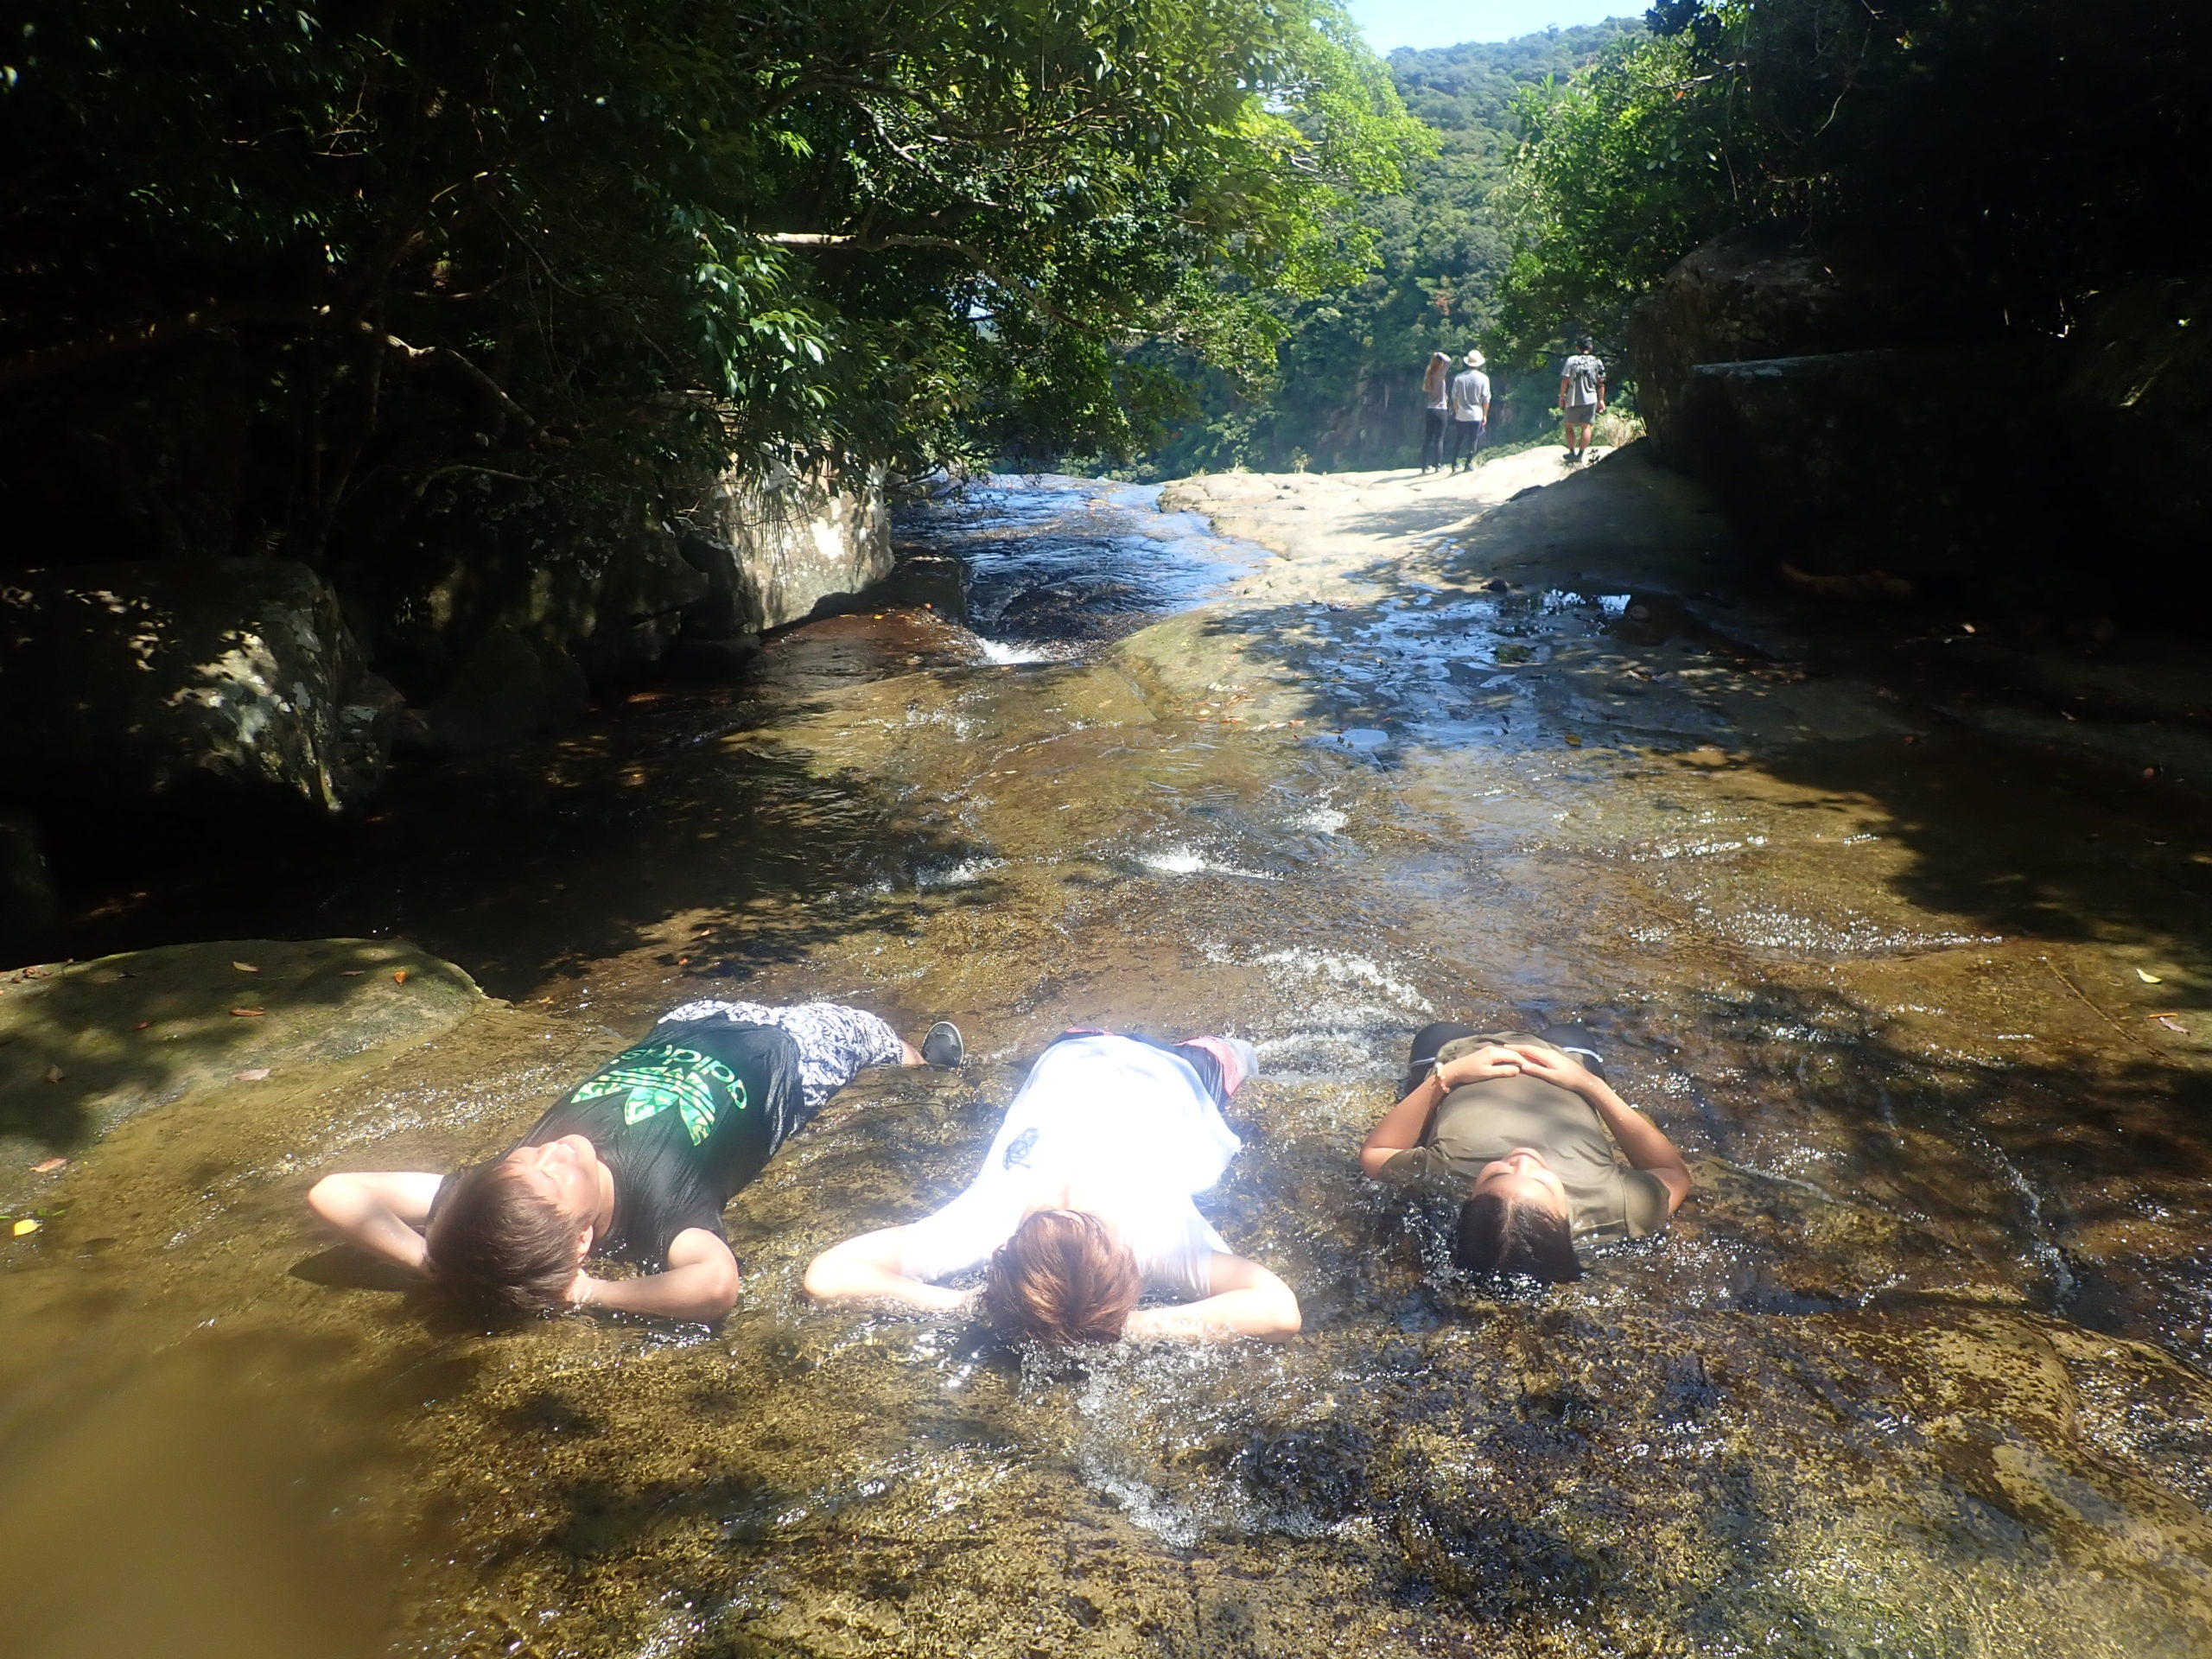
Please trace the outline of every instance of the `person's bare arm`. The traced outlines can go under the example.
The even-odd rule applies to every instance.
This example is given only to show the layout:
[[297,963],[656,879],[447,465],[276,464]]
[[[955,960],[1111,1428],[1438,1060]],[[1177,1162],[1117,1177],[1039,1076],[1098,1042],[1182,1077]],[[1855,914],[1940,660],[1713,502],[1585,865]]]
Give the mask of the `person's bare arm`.
[[667,1269],[651,1275],[618,1281],[596,1280],[580,1269],[569,1294],[572,1306],[603,1308],[703,1323],[718,1319],[732,1311],[742,1282],[736,1261],[726,1240],[702,1228],[690,1228],[677,1234],[667,1250]]
[[378,1257],[427,1275],[427,1245],[419,1225],[428,1216],[443,1177],[428,1172],[347,1172],[326,1176],[309,1191],[308,1204],[319,1217],[349,1241]]
[[1295,1294],[1283,1281],[1266,1268],[1241,1256],[1216,1253],[1210,1259],[1211,1295],[1198,1301],[1157,1308],[1139,1309],[1130,1314],[1122,1332],[1126,1339],[1187,1342],[1218,1342],[1245,1337],[1273,1342],[1287,1342],[1302,1326],[1302,1315]]
[[1562,376],[1560,384],[1558,397],[1555,404],[1555,408],[1564,410],[1567,404],[1569,391],[1569,383],[1566,377]]
[[1606,390],[1607,383],[1605,376],[1601,374],[1599,378],[1597,387],[1596,410],[1602,413],[1607,406]]
[[1667,1187],[1670,1217],[1687,1198],[1694,1185],[1685,1160],[1670,1139],[1641,1111],[1627,1103],[1608,1084],[1568,1055],[1532,1045],[1516,1045],[1513,1051],[1521,1056],[1524,1073],[1572,1090],[1591,1103],[1634,1168],[1651,1173]]
[[848,1239],[815,1258],[807,1268],[803,1285],[809,1296],[823,1302],[882,1301],[931,1311],[954,1311],[970,1300],[969,1294],[911,1278],[901,1271],[907,1227],[893,1227]]
[[1370,1133],[1358,1154],[1363,1173],[1377,1177],[1390,1158],[1419,1144],[1432,1114],[1451,1090],[1467,1083],[1516,1074],[1522,1068],[1517,1056],[1499,1046],[1488,1045],[1434,1070],[1423,1082],[1390,1109]]

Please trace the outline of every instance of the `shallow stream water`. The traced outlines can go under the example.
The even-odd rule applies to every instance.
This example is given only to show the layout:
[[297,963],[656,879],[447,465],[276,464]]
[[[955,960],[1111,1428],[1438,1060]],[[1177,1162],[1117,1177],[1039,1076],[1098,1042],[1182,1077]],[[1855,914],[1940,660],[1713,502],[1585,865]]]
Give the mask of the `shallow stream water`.
[[[83,1160],[66,1211],[1,1274],[0,1543],[29,1653],[703,1655],[1350,1654],[2189,1656],[2212,1650],[2212,1167],[2206,1123],[2207,815],[2181,797],[1966,737],[1885,730],[1762,747],[1743,741],[1702,688],[1751,696],[1804,671],[1755,658],[1663,594],[1516,590],[1377,573],[1363,599],[1238,601],[1236,582],[1268,557],[1126,486],[1044,479],[911,511],[901,537],[970,567],[967,626],[920,608],[858,613],[779,636],[742,688],[640,693],[528,761],[411,778],[344,849],[273,856],[266,880],[203,889],[198,925],[241,937],[397,932],[465,966],[511,1006],[315,1091],[135,1119]],[[948,1014],[970,1035],[967,1072],[874,1075],[838,1099],[729,1211],[747,1292],[720,1329],[571,1319],[501,1338],[459,1330],[321,1250],[297,1203],[331,1166],[430,1166],[486,1149],[664,1006],[722,989],[757,1000],[849,999],[918,1029]],[[1027,1055],[1069,1023],[1251,1037],[1266,1071],[1236,1107],[1247,1149],[1207,1209],[1227,1238],[1300,1289],[1307,1328],[1292,1346],[1023,1358],[942,1321],[812,1310],[797,1288],[805,1261],[839,1236],[918,1215],[963,1184]],[[1700,1191],[1668,1234],[1600,1252],[1580,1285],[1503,1299],[1446,1273],[1426,1230],[1361,1182],[1352,1156],[1421,1023],[1576,1017],[1600,1035],[1612,1075],[1691,1154]],[[186,925],[119,908],[112,944]]]

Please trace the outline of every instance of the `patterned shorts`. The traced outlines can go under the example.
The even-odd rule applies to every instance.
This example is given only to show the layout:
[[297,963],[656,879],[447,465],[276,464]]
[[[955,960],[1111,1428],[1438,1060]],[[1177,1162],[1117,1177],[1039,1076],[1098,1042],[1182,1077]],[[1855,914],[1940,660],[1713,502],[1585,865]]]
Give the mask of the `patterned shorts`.
[[817,1109],[863,1068],[899,1063],[905,1052],[901,1039],[886,1021],[861,1009],[820,1001],[777,1008],[751,1002],[709,1001],[694,1001],[667,1011],[660,1017],[664,1023],[697,1021],[720,1017],[739,1025],[779,1027],[792,1038],[799,1049],[803,1096],[808,1109]]

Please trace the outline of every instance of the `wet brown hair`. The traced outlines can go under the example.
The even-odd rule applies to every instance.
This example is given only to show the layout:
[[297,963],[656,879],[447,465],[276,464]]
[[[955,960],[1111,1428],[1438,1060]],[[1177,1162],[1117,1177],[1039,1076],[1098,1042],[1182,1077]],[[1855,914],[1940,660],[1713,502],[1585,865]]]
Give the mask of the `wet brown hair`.
[[1548,1283],[1578,1281],[1584,1272],[1574,1251],[1568,1218],[1533,1204],[1513,1202],[1495,1192],[1468,1198],[1459,1208],[1452,1253],[1455,1264],[1465,1271],[1481,1274],[1530,1276]]
[[454,1176],[426,1234],[429,1268],[441,1284],[456,1300],[477,1311],[511,1317],[562,1309],[577,1270],[578,1225],[524,1184],[522,1171],[504,1157],[463,1171]]
[[1117,1241],[1099,1217],[1081,1211],[1042,1211],[1026,1218],[1012,1236],[994,1253],[980,1301],[985,1319],[1003,1338],[1064,1344],[1116,1341],[1142,1293],[1141,1280],[1133,1252]]

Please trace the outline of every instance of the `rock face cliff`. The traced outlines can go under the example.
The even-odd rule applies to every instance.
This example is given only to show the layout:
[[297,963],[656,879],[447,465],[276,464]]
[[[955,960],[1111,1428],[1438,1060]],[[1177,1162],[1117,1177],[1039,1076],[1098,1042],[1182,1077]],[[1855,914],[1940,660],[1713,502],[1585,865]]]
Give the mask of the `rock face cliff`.
[[401,699],[389,684],[367,670],[332,590],[309,569],[285,560],[132,563],[15,573],[0,580],[0,772],[17,796],[67,792],[110,801],[219,785],[337,812],[366,798],[380,780]]
[[291,560],[190,554],[88,563],[73,543],[0,573],[0,938],[36,938],[54,916],[35,823],[57,806],[105,812],[179,796],[248,808],[347,812],[375,794],[397,740],[440,754],[493,751],[571,726],[586,713],[593,687],[650,676],[665,662],[689,673],[727,673],[770,630],[880,581],[893,563],[881,480],[775,469],[764,476],[732,473],[699,487],[677,521],[579,526],[525,488],[442,523],[429,513],[408,539],[315,568]]
[[2161,281],[2090,298],[2064,336],[1993,327],[1958,302],[1959,286],[1862,256],[1816,252],[1778,232],[1726,236],[1689,254],[1631,314],[1629,339],[1642,409],[1658,456],[1713,486],[1748,543],[1810,572],[1884,572],[2024,606],[2114,523],[2140,524],[2154,539],[2200,537],[2206,524],[2205,467],[2212,458],[2211,284]]

